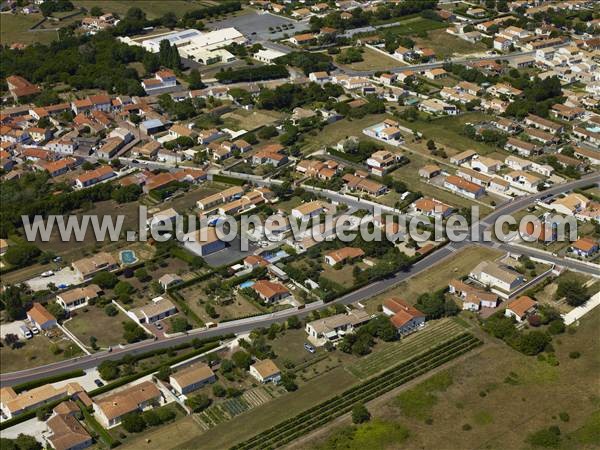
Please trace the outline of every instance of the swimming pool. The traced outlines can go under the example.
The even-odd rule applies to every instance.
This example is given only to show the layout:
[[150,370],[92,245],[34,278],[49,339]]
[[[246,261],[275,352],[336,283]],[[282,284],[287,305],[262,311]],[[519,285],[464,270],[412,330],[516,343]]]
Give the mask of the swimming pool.
[[255,283],[254,281],[250,280],[249,280],[240,284],[239,287],[242,289],[252,287]]
[[120,252],[120,258],[123,264],[132,264],[138,261],[138,259],[136,256],[134,251],[130,250],[124,250]]
[[278,252],[272,255],[265,256],[265,258],[268,262],[273,263],[277,262],[280,260],[289,256],[284,250],[279,250]]

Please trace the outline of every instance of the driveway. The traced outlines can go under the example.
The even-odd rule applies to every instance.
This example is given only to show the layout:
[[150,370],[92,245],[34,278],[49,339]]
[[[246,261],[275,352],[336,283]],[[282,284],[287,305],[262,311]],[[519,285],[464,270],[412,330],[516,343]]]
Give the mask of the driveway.
[[2,430],[2,438],[12,439],[16,439],[19,434],[23,434],[33,436],[39,443],[44,443],[43,436],[47,428],[45,422],[37,420],[37,418],[33,418],[28,420],[21,423],[15,425],[9,428]]
[[4,324],[0,327],[0,335],[3,339],[8,334],[13,334],[17,335],[21,339],[25,339],[21,335],[20,330],[20,326],[25,325],[27,326],[26,322],[21,320],[16,321]]
[[31,279],[25,282],[33,291],[39,291],[47,289],[48,284],[51,283],[58,287],[62,285],[69,286],[80,284],[81,281],[73,270],[69,267],[66,267],[54,273],[54,275],[47,277],[43,277],[39,276]]

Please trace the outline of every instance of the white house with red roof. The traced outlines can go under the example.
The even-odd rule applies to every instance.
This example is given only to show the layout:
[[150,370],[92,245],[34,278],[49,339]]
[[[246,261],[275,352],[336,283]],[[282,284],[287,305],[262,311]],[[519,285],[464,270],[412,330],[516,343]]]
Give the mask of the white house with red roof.
[[400,335],[404,335],[409,334],[420,329],[424,326],[426,318],[425,314],[403,300],[398,298],[387,298],[383,304],[383,312],[388,316]]

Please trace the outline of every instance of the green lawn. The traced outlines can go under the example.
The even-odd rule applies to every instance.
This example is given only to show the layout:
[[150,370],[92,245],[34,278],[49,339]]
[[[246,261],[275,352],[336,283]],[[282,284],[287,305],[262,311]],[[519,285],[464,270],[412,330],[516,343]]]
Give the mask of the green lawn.
[[24,15],[22,14],[0,14],[0,43],[3,45],[9,45],[16,42],[27,44],[38,42],[45,44],[57,39],[57,32],[51,30],[27,31],[43,17],[39,14]]

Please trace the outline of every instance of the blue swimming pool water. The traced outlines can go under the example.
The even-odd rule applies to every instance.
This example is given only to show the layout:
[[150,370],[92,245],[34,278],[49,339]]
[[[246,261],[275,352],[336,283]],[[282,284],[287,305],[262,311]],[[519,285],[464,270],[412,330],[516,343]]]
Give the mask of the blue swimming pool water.
[[587,130],[591,132],[600,133],[600,126],[593,126],[595,127],[587,128]]
[[249,280],[240,284],[239,287],[243,289],[246,288],[252,287],[255,283],[254,281]]
[[137,261],[137,257],[135,256],[135,252],[131,250],[123,250],[125,251],[121,251],[120,256],[121,261],[125,264],[132,264],[136,262]]
[[265,256],[265,259],[271,263],[274,263],[280,260],[289,256],[285,251],[281,250],[274,254],[267,256]]

